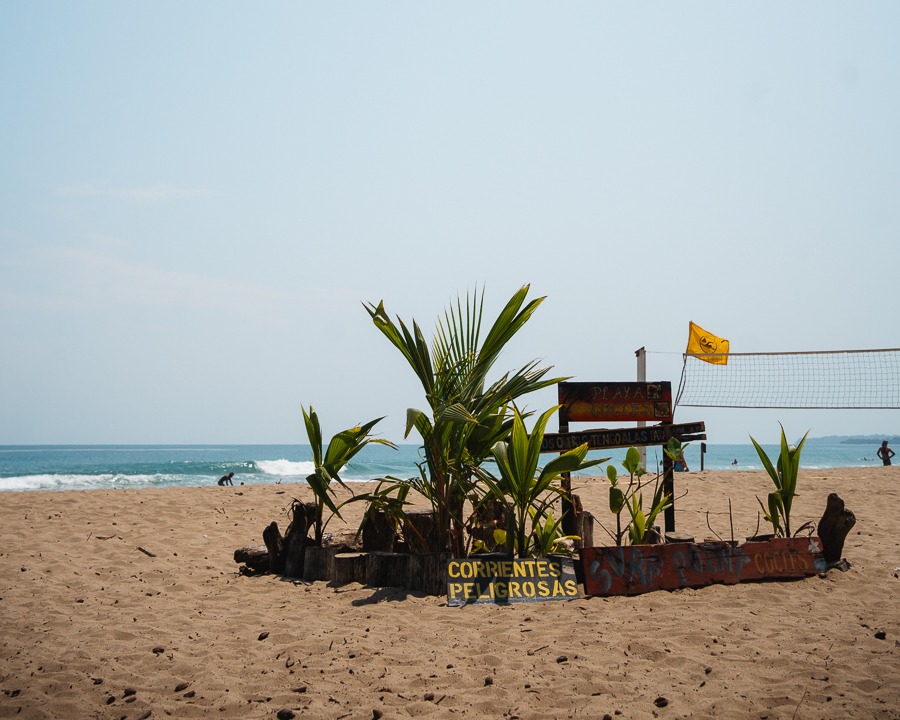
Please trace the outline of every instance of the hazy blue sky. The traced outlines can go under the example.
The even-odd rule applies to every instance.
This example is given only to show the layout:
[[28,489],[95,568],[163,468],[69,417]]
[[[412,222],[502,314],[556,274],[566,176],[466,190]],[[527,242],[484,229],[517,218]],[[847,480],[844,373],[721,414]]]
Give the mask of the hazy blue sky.
[[[507,370],[535,357],[580,380],[633,380],[636,348],[648,348],[648,378],[678,382],[690,319],[730,340],[732,352],[898,348],[900,204],[900,2],[454,2],[31,2],[0,3],[0,443],[305,442],[299,405],[314,404],[328,432],[384,414],[383,435],[401,440],[406,407],[423,405],[421,392],[399,355],[372,325],[361,303],[383,299],[389,311],[431,327],[441,308],[460,294],[484,285],[491,314],[523,283],[547,300],[498,365]],[[900,432],[900,411],[724,411],[679,409],[677,421],[706,420],[710,442],[774,441],[781,420],[792,436]],[[553,390],[530,399],[533,410],[555,403]]]

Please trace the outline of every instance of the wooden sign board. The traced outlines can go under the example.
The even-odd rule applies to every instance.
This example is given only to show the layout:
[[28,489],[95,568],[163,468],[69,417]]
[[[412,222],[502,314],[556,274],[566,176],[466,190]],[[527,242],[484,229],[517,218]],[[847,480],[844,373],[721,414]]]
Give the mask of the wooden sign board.
[[587,441],[590,450],[595,450],[660,445],[665,445],[671,437],[675,437],[683,441],[705,439],[705,422],[679,424],[665,424],[641,428],[603,429],[587,430],[579,432],[561,433],[545,433],[540,452],[563,452],[577,447]]
[[560,559],[552,558],[522,559],[472,557],[468,559],[454,559],[447,563],[447,585],[448,605],[455,606],[479,603],[504,604],[514,602],[529,602],[572,599],[579,597],[579,589],[571,563],[566,567]]
[[817,537],[805,538],[781,538],[760,542],[748,542],[738,547],[724,542],[666,544],[584,548],[579,552],[586,594],[599,596],[639,594],[656,590],[672,590],[688,587],[700,587],[716,583],[731,584],[751,580],[804,577],[826,571],[826,564],[821,552],[821,540]]
[[569,421],[604,422],[627,422],[634,421],[671,422],[673,418],[671,383],[667,381],[654,382],[607,382],[603,383],[581,382],[562,382],[558,384],[558,401],[561,406],[560,417],[562,423],[566,425]]

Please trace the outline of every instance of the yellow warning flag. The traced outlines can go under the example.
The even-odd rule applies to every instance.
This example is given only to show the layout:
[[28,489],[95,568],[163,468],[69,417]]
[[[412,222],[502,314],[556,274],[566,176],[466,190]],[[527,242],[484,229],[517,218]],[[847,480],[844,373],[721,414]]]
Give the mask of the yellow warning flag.
[[689,336],[686,354],[693,355],[706,362],[717,364],[726,364],[729,351],[729,341],[712,334],[690,321]]

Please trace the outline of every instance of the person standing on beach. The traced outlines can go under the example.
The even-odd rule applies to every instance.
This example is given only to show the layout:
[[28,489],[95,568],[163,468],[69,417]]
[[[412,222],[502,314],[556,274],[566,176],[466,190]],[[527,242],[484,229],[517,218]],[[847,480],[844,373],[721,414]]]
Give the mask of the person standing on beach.
[[888,441],[884,440],[877,452],[877,456],[883,461],[883,466],[891,466],[891,458],[896,454],[893,450],[888,447]]

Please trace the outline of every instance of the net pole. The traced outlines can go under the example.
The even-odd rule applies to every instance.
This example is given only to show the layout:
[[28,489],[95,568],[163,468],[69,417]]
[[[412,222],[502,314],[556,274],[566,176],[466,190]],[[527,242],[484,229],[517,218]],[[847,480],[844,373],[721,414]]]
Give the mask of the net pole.
[[[637,366],[637,381],[642,383],[646,382],[646,350],[644,346],[635,351]],[[646,447],[643,446],[639,449],[642,466],[646,469],[647,465]],[[636,427],[641,428],[646,427],[646,421],[641,420],[636,422]]]

